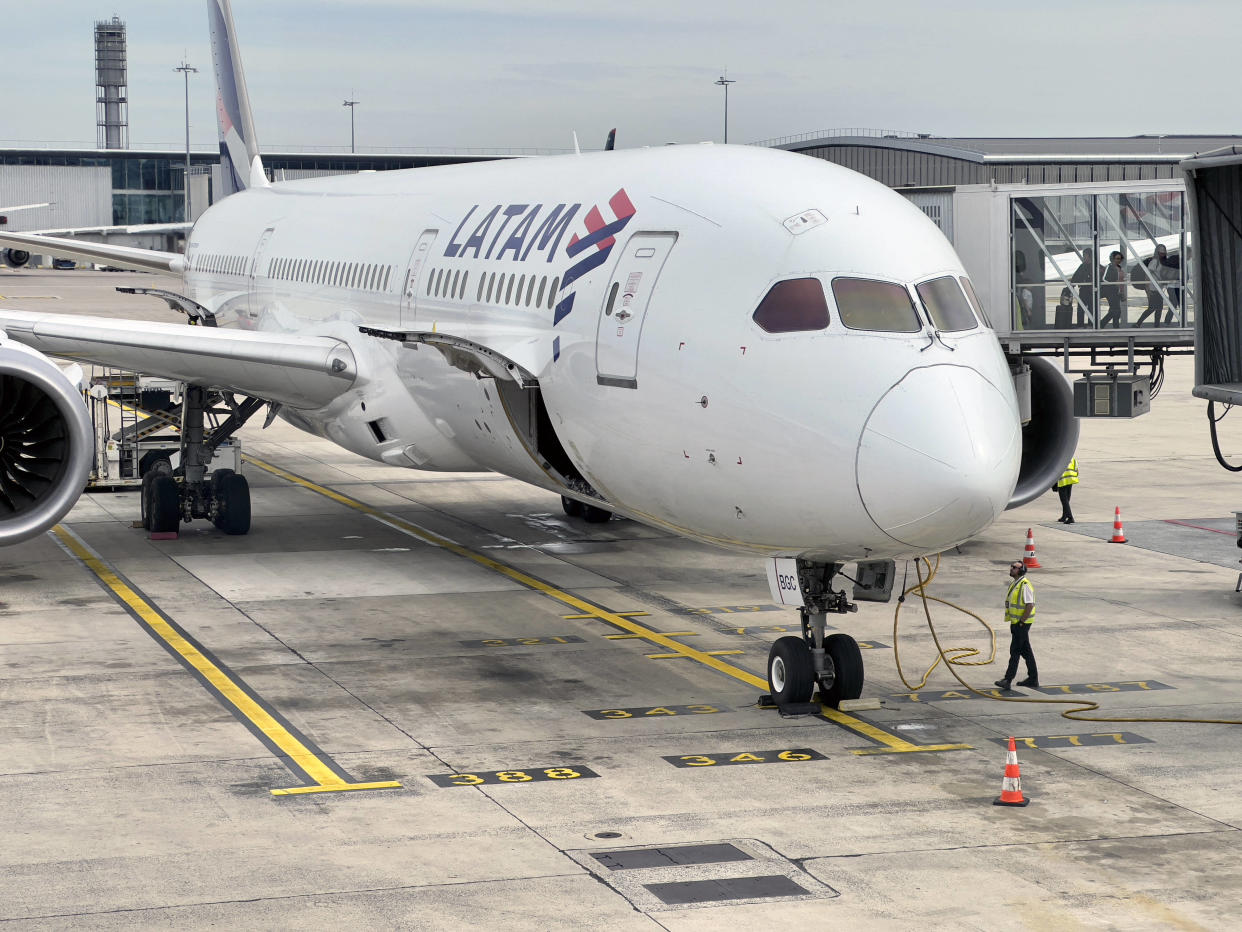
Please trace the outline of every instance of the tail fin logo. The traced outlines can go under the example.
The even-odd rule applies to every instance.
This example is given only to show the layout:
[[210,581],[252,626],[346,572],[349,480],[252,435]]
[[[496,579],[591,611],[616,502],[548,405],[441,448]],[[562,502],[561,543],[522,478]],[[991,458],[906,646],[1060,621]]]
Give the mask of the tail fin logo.
[[606,262],[616,241],[616,236],[625,228],[636,213],[636,209],[623,187],[609,199],[608,206],[616,219],[607,222],[597,204],[584,216],[585,235],[574,234],[567,245],[566,254],[571,259],[581,256],[564,274],[560,289],[564,295],[555,305],[553,325],[557,325],[572,311],[576,292],[571,289],[578,280]]

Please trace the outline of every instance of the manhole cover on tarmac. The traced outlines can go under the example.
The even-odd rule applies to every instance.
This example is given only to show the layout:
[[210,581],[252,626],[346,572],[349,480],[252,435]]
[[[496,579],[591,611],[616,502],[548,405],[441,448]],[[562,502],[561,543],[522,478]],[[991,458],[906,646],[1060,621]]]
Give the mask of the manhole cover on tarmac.
[[643,911],[837,897],[838,892],[810,875],[763,843],[752,839],[734,839],[709,843],[575,850],[566,854],[629,900],[637,908]]

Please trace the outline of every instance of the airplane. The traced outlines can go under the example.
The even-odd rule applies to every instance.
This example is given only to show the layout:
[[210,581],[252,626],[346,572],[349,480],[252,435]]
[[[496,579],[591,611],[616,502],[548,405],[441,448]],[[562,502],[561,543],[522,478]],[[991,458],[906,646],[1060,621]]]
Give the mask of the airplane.
[[[167,233],[189,230],[193,224],[185,222],[88,226],[44,229],[23,231],[27,235],[61,236],[131,234]],[[12,269],[19,269],[29,264],[32,255],[29,249],[13,247],[0,250],[0,266]],[[53,202],[46,202],[6,207],[0,207],[0,225],[7,224],[7,215],[14,212],[53,206]]]
[[[372,460],[421,470],[494,471],[558,494],[567,516],[600,522],[616,515],[766,560],[774,600],[800,606],[803,636],[777,639],[768,657],[768,682],[778,704],[808,701],[817,685],[829,705],[860,697],[864,670],[857,642],[848,634],[825,635],[826,615],[856,610],[837,578],[858,562],[854,598],[883,601],[891,590],[894,561],[943,551],[978,534],[1001,514],[1047,491],[1074,452],[1078,431],[1067,381],[1047,359],[1007,360],[953,247],[920,210],[888,188],[846,168],[796,154],[750,146],[681,145],[269,182],[259,153],[229,0],[208,0],[223,162],[237,189],[196,220],[184,255],[0,231],[0,244],[181,275],[185,293],[155,292],[197,326],[0,309],[0,545],[27,540],[62,519],[82,490],[91,457],[91,429],[77,388],[46,356],[142,372],[186,382],[179,463],[151,462],[143,477],[142,524],[155,532],[205,517],[228,535],[250,530],[250,498],[244,475],[210,468],[213,448],[259,409]],[[213,432],[204,428],[204,410],[223,401],[232,415]]]

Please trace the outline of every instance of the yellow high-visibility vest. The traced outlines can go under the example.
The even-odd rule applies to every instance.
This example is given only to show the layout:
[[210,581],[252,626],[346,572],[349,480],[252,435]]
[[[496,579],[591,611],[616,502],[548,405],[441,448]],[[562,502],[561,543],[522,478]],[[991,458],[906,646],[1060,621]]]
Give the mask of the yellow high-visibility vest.
[[1079,478],[1076,458],[1072,458],[1069,464],[1056,484],[1058,488],[1079,483]]
[[1031,613],[1026,623],[1030,624],[1034,622],[1035,614],[1033,586],[1025,576],[1015,581],[1009,589],[1006,600],[1006,622],[1011,625],[1019,623],[1027,604],[1023,595],[1024,585],[1031,595]]

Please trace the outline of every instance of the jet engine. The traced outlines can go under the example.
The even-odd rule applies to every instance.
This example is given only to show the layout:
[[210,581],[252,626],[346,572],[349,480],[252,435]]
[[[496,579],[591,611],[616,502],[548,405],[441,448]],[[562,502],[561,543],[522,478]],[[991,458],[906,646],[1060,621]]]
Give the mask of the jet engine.
[[29,263],[31,256],[30,252],[24,249],[12,248],[7,248],[0,251],[0,256],[7,267],[14,268],[19,268],[23,267]]
[[5,339],[0,330],[0,546],[18,543],[44,532],[63,518],[80,496],[87,481],[94,454],[94,430],[80,390],[51,360],[34,350]]
[[[1023,447],[1019,479],[1006,508],[1012,509],[1030,502],[1053,486],[1075,453],[1079,436],[1079,424],[1074,415],[1072,388],[1054,362],[1042,357],[1024,357],[1022,361],[1029,369],[1029,419],[1023,425]],[[1024,388],[1019,384],[1019,396],[1025,410]]]

